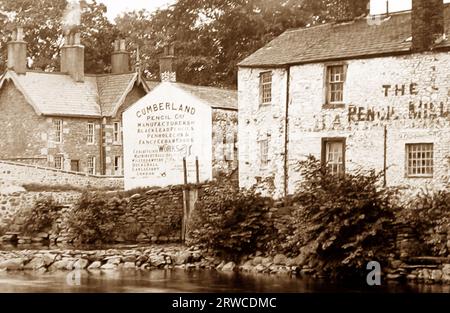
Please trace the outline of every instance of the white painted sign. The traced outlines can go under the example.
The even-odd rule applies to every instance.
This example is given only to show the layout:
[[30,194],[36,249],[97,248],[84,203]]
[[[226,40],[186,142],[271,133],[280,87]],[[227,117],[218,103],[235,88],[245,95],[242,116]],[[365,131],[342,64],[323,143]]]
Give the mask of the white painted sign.
[[139,187],[176,185],[184,183],[183,166],[183,157],[186,157],[188,172],[188,182],[193,184],[196,180],[196,174],[195,159],[199,158],[199,174],[201,183],[212,179],[212,108],[201,100],[180,88],[174,83],[165,82],[160,84],[148,94],[130,107],[123,114],[124,168],[125,189],[127,190]]

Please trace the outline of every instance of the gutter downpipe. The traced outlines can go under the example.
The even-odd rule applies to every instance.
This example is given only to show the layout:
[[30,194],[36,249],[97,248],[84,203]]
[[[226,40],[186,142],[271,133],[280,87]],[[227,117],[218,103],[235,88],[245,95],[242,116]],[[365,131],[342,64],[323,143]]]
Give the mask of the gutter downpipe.
[[285,115],[285,125],[284,152],[284,192],[285,204],[287,207],[288,203],[288,198],[287,200],[288,192],[288,153],[289,133],[288,135],[289,127],[289,112],[290,90],[290,67],[288,64],[286,67],[286,92]]

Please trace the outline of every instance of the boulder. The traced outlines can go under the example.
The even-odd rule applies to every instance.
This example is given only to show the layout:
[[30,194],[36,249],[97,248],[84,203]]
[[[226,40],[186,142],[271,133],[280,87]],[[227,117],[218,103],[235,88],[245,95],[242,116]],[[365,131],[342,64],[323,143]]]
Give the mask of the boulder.
[[111,263],[107,263],[103,265],[100,268],[100,269],[105,270],[116,270],[118,266],[119,265]]
[[87,269],[90,270],[99,269],[101,266],[102,265],[100,261],[95,261],[89,265]]
[[281,254],[277,254],[274,258],[273,263],[277,265],[286,265],[287,257],[285,255]]
[[128,256],[124,256],[122,259],[123,262],[125,263],[130,262],[135,263],[136,261],[136,256],[134,255],[126,255]]
[[192,261],[192,257],[191,253],[186,251],[187,252],[182,252],[174,256],[174,261],[175,265],[179,265],[186,264]]
[[236,268],[236,264],[233,262],[229,262],[227,263],[222,267],[222,271],[229,272],[234,271]]
[[24,259],[20,258],[12,258],[14,259],[5,260],[0,262],[0,269],[14,271],[18,270],[22,270],[23,268],[24,263]]
[[258,265],[262,263],[263,258],[259,256],[255,256],[257,257],[253,258],[253,262],[252,262],[254,266]]
[[44,255],[43,258],[46,267],[50,266],[55,260],[56,258],[56,254],[52,254],[48,253]]
[[67,266],[68,262],[68,260],[66,259],[62,259],[64,260],[57,261],[52,264],[49,268],[49,270],[65,270]]
[[126,269],[135,269],[136,267],[134,262],[126,262],[123,264],[123,268]]
[[24,266],[24,269],[31,270],[37,270],[41,268],[45,268],[46,264],[45,265],[45,260],[41,257],[34,257],[29,263]]
[[439,270],[435,269],[437,270],[432,270],[431,275],[431,279],[436,283],[440,283],[442,279],[443,274],[441,270]]
[[166,264],[166,261],[164,256],[160,255],[151,255],[150,258],[150,262],[151,266],[159,267]]
[[76,269],[86,269],[88,266],[89,265],[89,261],[85,259],[79,259],[73,264],[73,268]]

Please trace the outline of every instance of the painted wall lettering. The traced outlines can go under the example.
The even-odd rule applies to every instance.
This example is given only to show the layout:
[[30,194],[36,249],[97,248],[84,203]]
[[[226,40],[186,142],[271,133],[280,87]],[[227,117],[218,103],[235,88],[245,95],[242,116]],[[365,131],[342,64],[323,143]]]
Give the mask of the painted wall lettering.
[[394,96],[403,96],[408,94],[411,95],[417,95],[418,93],[418,84],[416,83],[412,83],[408,86],[404,84],[397,84],[393,86],[391,85],[385,84],[387,85],[382,85],[383,92],[385,96],[385,97]]

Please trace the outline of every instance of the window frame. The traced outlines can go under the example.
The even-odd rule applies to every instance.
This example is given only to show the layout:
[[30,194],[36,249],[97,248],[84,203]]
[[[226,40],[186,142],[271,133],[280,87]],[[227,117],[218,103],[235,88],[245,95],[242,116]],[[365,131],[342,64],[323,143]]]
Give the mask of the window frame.
[[[268,106],[272,105],[273,95],[273,73],[274,72],[270,71],[259,72],[259,106],[261,107]],[[270,96],[270,101],[264,101],[269,97],[265,97],[264,93],[267,86],[269,86]],[[267,77],[265,76],[270,77],[270,82],[266,81],[265,83],[264,78]]]
[[[88,156],[87,163],[87,173],[90,175],[95,175],[96,171],[96,157],[94,156]],[[90,164],[92,160],[92,173],[91,170]]]
[[[117,176],[119,176],[123,174],[123,157],[121,156],[114,156],[114,174]],[[116,165],[117,163],[118,165],[118,166]]]
[[[53,142],[58,143],[62,143],[63,141],[63,120],[61,119],[53,119],[53,129],[54,133]],[[59,130],[57,129],[59,128]],[[59,127],[58,126],[59,124]]]
[[[88,122],[87,125],[87,144],[90,145],[94,145],[95,143],[95,123],[92,122]],[[91,134],[89,133],[90,127],[91,125],[92,127],[92,137]],[[92,141],[90,141],[90,138],[92,138]]]
[[321,153],[321,161],[322,167],[326,168],[328,167],[327,154],[327,144],[332,143],[341,143],[342,145],[342,173],[331,173],[334,175],[345,175],[346,171],[346,148],[347,146],[345,137],[324,137],[326,138],[322,138]]
[[[323,107],[325,109],[331,109],[344,108],[345,106],[344,98],[345,92],[345,87],[347,76],[347,72],[348,64],[344,62],[340,62],[336,63],[329,63],[325,64],[324,69],[324,97],[325,99]],[[342,88],[341,92],[342,96],[342,101],[331,101],[331,84],[342,84]],[[330,71],[333,67],[342,67],[342,80],[335,82],[331,82]]]
[[[54,168],[61,170],[64,170],[64,156],[62,155],[55,155],[54,158]],[[58,168],[57,164],[57,160],[60,160],[60,164],[58,165],[60,165]]]
[[[434,143],[432,142],[415,142],[417,143],[411,142],[413,143],[406,143],[405,146],[405,177],[408,178],[423,178],[427,179],[435,177],[434,176],[434,168],[435,164],[434,159]],[[415,173],[417,174],[410,174],[410,170],[409,163],[410,160],[409,155],[410,153],[409,148],[415,146],[426,146],[431,146],[431,159],[415,159],[416,162],[431,160],[431,173],[421,174]],[[426,150],[425,151],[421,151],[418,153],[427,153],[430,151]],[[423,167],[418,166],[416,170],[422,169]]]
[[[268,167],[270,162],[269,153],[269,138],[265,138],[257,141],[258,147],[258,157],[259,165],[261,169],[264,169]],[[262,144],[263,144],[267,145],[264,147],[264,154]]]
[[[121,136],[121,122],[117,121],[118,122],[113,122],[113,130],[112,134],[113,140],[113,144],[118,145],[120,145],[122,143]],[[117,132],[115,128],[117,124]],[[116,134],[117,136],[117,141],[116,138]]]

